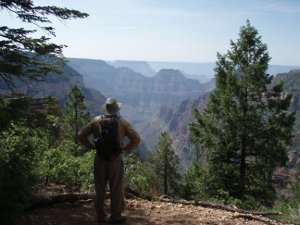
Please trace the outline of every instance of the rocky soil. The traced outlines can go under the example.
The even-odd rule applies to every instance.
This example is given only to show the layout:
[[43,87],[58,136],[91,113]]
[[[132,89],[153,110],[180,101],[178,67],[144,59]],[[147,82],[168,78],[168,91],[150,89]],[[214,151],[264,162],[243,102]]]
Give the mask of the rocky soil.
[[[186,205],[162,202],[158,202],[139,199],[127,199],[124,214],[128,217],[127,221],[122,224],[129,225],[164,225],[168,224],[177,225],[240,225],[250,224],[252,225],[275,224],[283,224],[261,216],[256,216],[248,214],[244,214],[228,212],[223,210],[219,210],[190,205]],[[30,211],[25,214],[22,219],[19,225],[89,225],[96,224],[94,214],[92,200],[87,200],[85,201],[79,201],[75,203],[62,203],[51,206]],[[107,199],[106,209],[109,213],[109,202]]]

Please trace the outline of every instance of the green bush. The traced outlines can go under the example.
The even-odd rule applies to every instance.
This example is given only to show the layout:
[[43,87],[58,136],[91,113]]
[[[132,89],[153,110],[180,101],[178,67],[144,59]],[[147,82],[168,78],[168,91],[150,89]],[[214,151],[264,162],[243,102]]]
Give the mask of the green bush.
[[275,210],[282,212],[282,217],[281,215],[279,219],[287,221],[291,223],[299,223],[300,219],[300,180],[296,180],[289,186],[288,190],[291,195],[292,196],[287,197],[281,196],[277,202],[274,207]]
[[188,169],[185,175],[184,194],[184,198],[188,200],[204,200],[208,198],[206,194],[205,183],[207,172],[204,166],[200,164],[196,163],[195,163]]
[[20,214],[30,195],[30,188],[33,180],[32,171],[33,165],[35,161],[35,154],[31,138],[33,133],[29,129],[20,125],[12,124],[10,128],[0,134],[0,206],[0,218],[1,224],[17,224],[17,219]]
[[299,222],[300,220],[300,180],[298,179],[293,182],[291,186],[291,192],[293,196],[293,200],[290,199],[286,205],[286,209],[285,212],[287,220],[293,223],[294,222]]
[[93,165],[94,161],[95,151],[88,151],[90,152],[86,152],[82,157],[79,157],[79,172],[80,170],[79,177],[79,182],[81,189],[88,190],[92,190],[93,188],[93,180],[94,182],[93,173]]
[[[52,148],[42,153],[40,164],[38,169],[38,173],[41,179],[44,179],[46,184],[50,183],[61,184],[66,185],[66,187],[72,190],[85,189],[83,190],[92,189],[93,165],[94,151],[87,152],[80,156],[73,156],[74,149],[81,148],[70,141],[64,141],[56,148]],[[81,150],[75,151],[77,152]]]
[[145,164],[139,161],[134,153],[130,153],[128,154],[124,154],[124,164],[125,176],[124,181],[125,179],[125,185],[138,191],[141,193],[149,193],[151,186],[151,180],[155,180],[153,178],[153,174],[151,174],[151,171],[148,167],[147,169]]

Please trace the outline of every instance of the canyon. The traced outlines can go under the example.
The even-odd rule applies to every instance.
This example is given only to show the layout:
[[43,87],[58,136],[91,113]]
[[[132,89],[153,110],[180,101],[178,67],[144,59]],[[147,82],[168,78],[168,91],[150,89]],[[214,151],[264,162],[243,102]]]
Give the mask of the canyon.
[[[14,93],[20,93],[37,97],[41,97],[49,95],[55,98],[63,105],[72,86],[75,85],[79,86],[83,93],[89,110],[92,116],[98,115],[100,107],[105,101],[106,97],[112,96],[116,97],[118,101],[122,103],[121,115],[132,123],[141,135],[142,139],[142,144],[138,152],[142,158],[146,158],[147,152],[154,149],[161,131],[166,131],[171,135],[174,147],[181,160],[181,164],[185,167],[189,165],[196,157],[205,157],[205,149],[199,148],[190,143],[190,136],[188,126],[193,120],[193,109],[202,110],[205,106],[209,93],[214,87],[214,78],[205,83],[201,83],[198,79],[189,78],[184,71],[177,69],[162,69],[156,71],[146,62],[117,61],[113,63],[101,60],[87,59],[81,59],[69,58],[67,64],[62,68],[63,74],[59,75],[51,73],[41,79],[41,81],[26,82],[14,89]],[[299,149],[300,121],[299,123],[300,70],[295,69],[284,73],[278,73],[273,80],[273,84],[282,80],[284,83],[284,88],[286,92],[292,93],[293,97],[291,109],[296,112],[295,136],[293,144],[289,152],[291,165],[297,163],[300,157]],[[5,88],[5,84],[0,84],[1,94],[7,95],[11,94],[12,90]],[[199,155],[195,156],[197,151]]]

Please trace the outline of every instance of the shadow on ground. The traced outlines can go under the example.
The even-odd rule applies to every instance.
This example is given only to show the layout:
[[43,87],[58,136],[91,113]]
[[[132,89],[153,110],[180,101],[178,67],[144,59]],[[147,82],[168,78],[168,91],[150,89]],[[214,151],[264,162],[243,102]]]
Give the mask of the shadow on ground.
[[[68,203],[59,204],[52,206],[39,209],[33,210],[25,214],[22,219],[20,225],[90,225],[97,224],[95,221],[94,211],[92,202],[83,202],[74,204]],[[128,206],[124,211],[124,215],[127,216],[127,221],[121,224],[128,225],[137,225],[141,224],[146,225],[153,225],[155,224],[150,222],[149,214],[148,217],[144,211],[144,210]],[[107,212],[109,207],[110,206],[106,206]],[[107,223],[101,223],[104,224],[109,224]]]

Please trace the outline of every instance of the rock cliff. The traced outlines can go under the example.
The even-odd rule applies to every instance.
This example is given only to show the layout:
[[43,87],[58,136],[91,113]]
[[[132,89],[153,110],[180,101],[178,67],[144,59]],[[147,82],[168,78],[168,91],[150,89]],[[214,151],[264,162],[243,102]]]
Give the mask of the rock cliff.
[[285,91],[292,94],[292,106],[291,106],[293,110],[298,111],[300,110],[300,104],[299,100],[300,96],[300,69],[295,69],[293,70],[292,70],[287,73],[281,73],[277,74],[273,80],[273,84],[275,84],[279,82],[279,81],[283,81],[284,82],[284,86],[283,86]]
[[277,74],[273,80],[273,84],[275,84],[281,81],[285,82],[283,87],[285,92],[288,93],[292,94],[292,97],[291,110],[295,112],[296,116],[296,119],[294,129],[294,135],[293,142],[290,148],[289,153],[289,160],[290,158],[288,165],[291,167],[295,166],[295,165],[300,163],[300,100],[299,102],[300,96],[300,69],[296,69],[292,70],[287,73],[283,73]]
[[13,92],[17,94],[23,94],[31,96],[38,97],[51,96],[55,98],[63,105],[69,93],[72,86],[76,85],[80,87],[82,91],[86,98],[87,105],[89,110],[93,115],[99,112],[100,105],[104,103],[105,99],[103,95],[98,91],[91,89],[85,87],[82,75],[66,64],[62,69],[63,73],[59,75],[58,74],[50,73],[47,76],[43,77],[38,81],[31,81],[23,82],[19,83],[17,87],[13,90],[6,89],[4,84],[1,85],[0,93],[7,95],[11,94]]
[[[174,147],[179,155],[183,165],[188,166],[191,161],[195,159],[195,153],[196,147],[190,142],[190,138],[189,125],[194,119],[193,114],[193,110],[197,108],[200,112],[205,107],[207,100],[209,94],[206,93],[193,100],[186,100],[182,102],[178,107],[162,106],[160,110],[159,117],[171,135],[173,139],[173,143]],[[206,152],[200,152],[202,156]],[[199,151],[203,151],[201,148]]]

